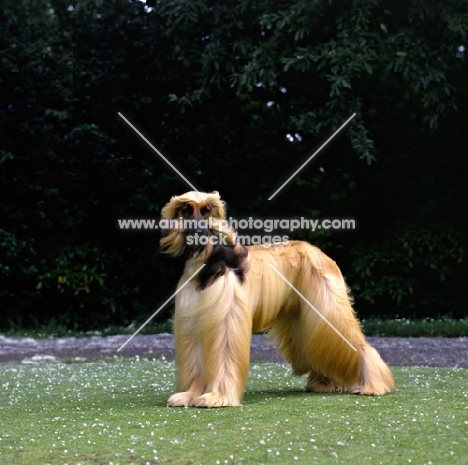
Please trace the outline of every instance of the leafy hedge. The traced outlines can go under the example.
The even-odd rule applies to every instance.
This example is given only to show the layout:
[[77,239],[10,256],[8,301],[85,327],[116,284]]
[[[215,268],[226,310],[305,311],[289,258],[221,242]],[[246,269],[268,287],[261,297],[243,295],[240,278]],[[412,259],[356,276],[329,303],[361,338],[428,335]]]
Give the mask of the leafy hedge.
[[[200,190],[220,190],[233,215],[328,217],[355,217],[360,228],[352,233],[301,233],[298,237],[318,244],[340,264],[354,294],[360,315],[467,316],[466,277],[468,191],[467,187],[466,124],[468,113],[466,38],[468,31],[468,5],[446,1],[407,2],[399,1],[268,1],[215,3],[206,0],[143,2],[132,0],[84,1],[39,0],[32,2],[6,0],[0,15],[0,116],[1,222],[0,226],[1,326],[30,326],[53,318],[77,329],[127,323],[144,318],[172,292],[183,264],[158,255],[158,234],[118,231],[116,220],[125,217],[158,217],[161,206],[173,195],[189,190],[185,183],[135,135],[117,114],[121,111],[143,131]],[[267,198],[353,111],[358,114],[351,124],[272,201]]]

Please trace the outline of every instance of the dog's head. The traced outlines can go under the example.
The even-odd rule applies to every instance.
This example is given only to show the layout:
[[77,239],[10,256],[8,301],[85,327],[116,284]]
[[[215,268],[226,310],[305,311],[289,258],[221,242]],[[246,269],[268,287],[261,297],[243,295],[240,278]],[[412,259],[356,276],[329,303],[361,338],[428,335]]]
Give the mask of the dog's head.
[[221,223],[226,217],[225,202],[221,200],[219,192],[205,193],[193,191],[179,196],[174,196],[162,209],[161,216],[169,226],[160,242],[163,252],[173,256],[179,256],[186,252],[190,255],[199,253],[207,248],[211,249],[216,242],[212,237],[217,236],[219,240],[222,236],[224,243],[232,244],[234,240],[234,232],[228,228],[221,227]]

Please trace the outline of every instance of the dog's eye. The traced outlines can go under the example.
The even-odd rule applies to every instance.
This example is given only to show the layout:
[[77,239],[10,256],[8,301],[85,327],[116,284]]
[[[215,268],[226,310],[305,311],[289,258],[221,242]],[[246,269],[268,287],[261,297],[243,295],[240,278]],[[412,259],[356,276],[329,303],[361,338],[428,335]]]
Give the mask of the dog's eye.
[[182,209],[182,210],[185,214],[189,214],[189,215],[193,213],[193,209],[191,205],[189,204],[185,205]]
[[204,216],[210,212],[210,210],[207,206],[203,206],[200,210],[201,214]]

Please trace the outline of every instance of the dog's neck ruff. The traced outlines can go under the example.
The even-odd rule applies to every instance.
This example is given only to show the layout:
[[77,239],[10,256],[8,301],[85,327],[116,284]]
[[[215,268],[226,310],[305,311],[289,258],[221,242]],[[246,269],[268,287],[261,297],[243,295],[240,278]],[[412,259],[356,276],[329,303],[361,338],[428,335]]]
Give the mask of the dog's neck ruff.
[[248,251],[247,247],[238,245],[232,246],[216,245],[211,248],[211,253],[192,257],[190,260],[199,263],[204,261],[205,267],[199,273],[196,278],[198,282],[197,290],[202,290],[211,285],[218,278],[232,271],[237,277],[242,284],[244,282],[247,269],[246,266],[246,259],[248,255]]

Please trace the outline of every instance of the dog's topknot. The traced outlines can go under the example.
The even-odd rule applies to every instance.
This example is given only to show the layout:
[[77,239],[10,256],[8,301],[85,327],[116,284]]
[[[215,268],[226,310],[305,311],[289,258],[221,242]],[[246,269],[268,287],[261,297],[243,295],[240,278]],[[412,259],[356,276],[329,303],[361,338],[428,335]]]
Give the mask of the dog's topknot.
[[189,202],[193,202],[200,203],[204,202],[210,205],[213,217],[219,219],[225,219],[226,217],[225,202],[221,199],[218,191],[214,191],[210,193],[191,191],[178,196],[173,196],[169,202],[164,206],[161,212],[161,216],[165,219],[172,219],[176,217],[180,208]]

